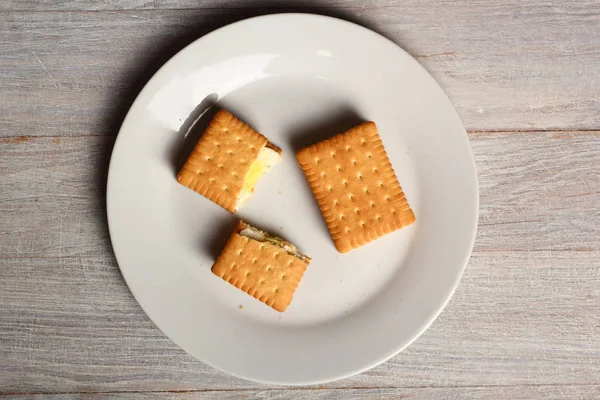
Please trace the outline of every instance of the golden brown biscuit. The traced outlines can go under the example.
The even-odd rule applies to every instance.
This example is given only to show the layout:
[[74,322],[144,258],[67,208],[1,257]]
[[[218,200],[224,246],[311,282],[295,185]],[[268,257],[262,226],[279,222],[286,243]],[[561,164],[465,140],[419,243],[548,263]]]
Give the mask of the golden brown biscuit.
[[395,175],[374,122],[366,122],[341,134],[298,151],[296,157],[305,174],[323,215],[336,247],[340,253],[349,251],[414,222],[415,216],[408,203]]
[[302,254],[292,245],[276,237],[272,237],[267,234],[240,221],[225,247],[211,269],[213,273],[238,288],[278,311],[283,312],[291,302],[294,293],[311,259]]
[[204,196],[231,212],[235,213],[250,197],[258,180],[265,173],[277,162],[281,159],[282,150],[267,142],[267,138],[257,132],[225,110],[221,110],[216,115],[200,139],[177,177],[178,182]]

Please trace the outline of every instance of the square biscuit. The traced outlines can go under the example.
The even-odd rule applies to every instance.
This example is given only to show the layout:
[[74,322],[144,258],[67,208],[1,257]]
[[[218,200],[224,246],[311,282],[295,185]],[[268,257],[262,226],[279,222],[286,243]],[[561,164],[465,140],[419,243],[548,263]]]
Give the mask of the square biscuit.
[[374,122],[366,122],[343,133],[300,150],[295,154],[317,201],[336,247],[339,252],[344,253],[361,246],[386,234],[411,224],[415,221],[415,215],[411,209],[393,170]]
[[[225,110],[221,110],[215,116],[193,150],[177,177],[178,182],[213,201],[232,213],[237,212],[238,202],[245,178],[252,163],[256,160],[261,149],[268,144],[268,139],[247,125]],[[281,149],[275,149],[281,156]]]
[[309,263],[289,254],[283,249],[272,244],[251,239],[234,232],[229,239],[226,245],[211,269],[214,274],[241,290],[276,310],[280,312],[284,312],[291,302],[295,291]]

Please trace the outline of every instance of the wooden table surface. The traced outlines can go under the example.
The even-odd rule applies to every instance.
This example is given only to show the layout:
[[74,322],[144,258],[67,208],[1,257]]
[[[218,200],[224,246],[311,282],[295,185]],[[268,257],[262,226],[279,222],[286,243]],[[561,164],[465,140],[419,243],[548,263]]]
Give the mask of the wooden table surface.
[[[171,398],[176,399],[249,398],[351,399],[600,398],[600,1],[339,0],[257,1],[227,0],[2,0],[0,8],[0,394],[16,398]],[[481,200],[479,228],[474,251],[461,283],[450,304],[429,330],[404,352],[366,373],[318,387],[288,388],[254,384],[214,370],[183,352],[154,326],[134,300],[121,275],[111,249],[105,215],[106,168],[120,123],[140,88],[165,61],[190,42],[215,28],[250,16],[283,11],[314,12],[348,19],[376,30],[402,46],[429,70],[448,94],[468,130],[479,173]]]

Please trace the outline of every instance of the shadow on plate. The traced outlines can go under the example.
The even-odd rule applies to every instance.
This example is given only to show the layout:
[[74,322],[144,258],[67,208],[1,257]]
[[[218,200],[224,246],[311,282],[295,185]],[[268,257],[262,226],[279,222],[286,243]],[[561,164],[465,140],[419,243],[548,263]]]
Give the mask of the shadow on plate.
[[200,138],[220,108],[214,106],[218,100],[218,95],[213,93],[205,98],[193,111],[183,124],[177,133],[177,137],[167,151],[167,155],[175,178],[183,166]]
[[239,220],[239,218],[232,214],[225,213],[213,231],[213,238],[208,242],[204,243],[204,251],[209,254],[213,260],[216,260],[225,246],[228,240],[235,228]]
[[293,129],[288,133],[292,147],[295,152],[303,148],[324,140],[328,139],[353,127],[365,121],[355,110],[350,107],[346,107],[341,109],[334,114],[330,115],[325,118],[317,119],[308,124],[304,124],[301,128]]

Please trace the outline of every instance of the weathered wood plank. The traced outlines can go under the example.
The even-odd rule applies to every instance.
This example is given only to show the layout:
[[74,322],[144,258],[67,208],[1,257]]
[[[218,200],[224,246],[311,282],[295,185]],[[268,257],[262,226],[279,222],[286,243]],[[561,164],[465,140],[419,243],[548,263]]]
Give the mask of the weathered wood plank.
[[600,244],[600,132],[551,132],[547,133],[526,133],[470,134],[478,170],[480,190],[480,218],[475,250],[501,250],[505,249],[524,250],[599,250]]
[[[412,0],[384,7],[381,1],[340,3],[311,10],[352,20],[377,30],[401,45],[420,60],[446,90],[469,130],[600,129],[600,67],[600,3],[592,0],[565,3],[557,1],[515,2],[494,1],[474,3],[468,1],[437,3]],[[267,0],[250,7],[242,7],[238,1],[210,2],[181,2],[163,5],[167,7],[195,7],[188,10],[145,10],[94,12],[0,12],[0,136],[80,135],[97,134],[114,135],[125,112],[145,81],[173,54],[191,41],[220,26],[246,17],[275,11]],[[72,2],[57,5],[109,8],[125,6],[127,2]],[[132,3],[134,7],[149,5],[143,0]],[[40,8],[56,3],[42,2]]]
[[108,396],[112,399],[122,400],[135,399],[159,399],[208,400],[212,399],[229,400],[247,399],[252,400],[272,399],[321,400],[334,400],[341,399],[345,400],[378,399],[394,400],[407,399],[417,400],[422,399],[443,399],[466,400],[489,399],[544,399],[548,400],[561,399],[597,399],[600,393],[600,385],[540,385],[538,386],[525,386],[507,387],[503,386],[435,388],[431,387],[407,388],[357,389],[323,389],[263,390],[200,391],[172,392],[160,392],[96,393],[22,395],[10,396],[13,400],[36,400],[40,399],[59,400],[90,400],[103,399]]
[[194,39],[220,26],[227,16],[219,17],[214,11],[195,15],[182,11],[163,14],[154,12],[108,13],[0,13],[0,136],[71,136],[97,134],[116,135],[120,124],[130,105],[145,83],[158,68],[180,49]]
[[111,253],[106,217],[105,190],[109,157],[115,139],[107,137],[89,137],[76,138],[31,138],[0,139],[0,234],[3,242],[0,248],[0,257],[42,256],[61,257],[60,256]]
[[[341,1],[300,0],[288,3],[265,0],[143,0],[55,1],[8,0],[0,2],[0,136],[0,186],[0,393],[15,398],[289,398],[459,398],[600,398],[600,131],[564,132],[568,129],[600,130],[600,2],[589,0],[576,1],[536,0],[531,2],[503,1],[361,0]],[[246,17],[281,11],[318,12],[359,22],[393,39],[421,61],[447,92],[470,131],[563,130],[555,133],[470,133],[479,171],[481,190],[481,217],[475,252],[455,297],[437,322],[409,349],[373,371],[319,388],[274,390],[217,372],[182,352],[153,326],[130,295],[113,257],[106,228],[104,193],[107,163],[118,126],[131,102],[152,73],[180,48],[211,30]],[[13,396],[22,391],[40,395]]]
[[70,0],[62,0],[58,1],[46,0],[5,0],[0,3],[0,11],[23,11],[30,12],[34,11],[38,12],[51,11],[95,11],[118,10],[131,10],[154,9],[156,4],[155,0],[96,0],[92,1]]
[[[480,224],[474,251],[516,250],[600,250],[600,132],[539,132],[535,133],[477,133],[470,136],[479,171],[480,189]],[[59,138],[1,139],[0,144],[0,232],[2,239],[0,257],[41,257],[81,256],[111,252],[106,224],[104,191],[108,161],[113,143],[113,138],[97,137]]]
[[[563,393],[594,393],[600,381],[600,252],[487,252],[474,254],[458,289],[447,309],[426,333],[409,348],[388,362],[366,373],[327,385],[326,388],[446,387],[477,386],[462,393],[503,393],[508,388],[486,388],[486,386],[553,385],[597,385],[589,387],[574,387]],[[265,386],[243,381],[218,372],[187,355],[156,329],[137,305],[123,281],[115,262],[109,254],[85,257],[0,259],[0,266],[0,361],[0,393],[35,393],[133,390],[137,391],[259,389]],[[545,388],[533,387],[531,397],[539,390],[540,397]]]
[[297,0],[293,2],[275,4],[270,0],[257,0],[250,2],[239,0],[151,0],[98,0],[92,1],[70,0],[55,1],[49,0],[4,0],[0,5],[0,11],[35,11],[39,12],[50,11],[100,11],[123,10],[154,10],[187,9],[234,8],[257,8],[272,7],[284,9],[289,8],[309,7],[320,8],[334,7],[339,8],[365,8],[399,6],[399,1],[379,0],[331,0],[325,3],[317,0]]

